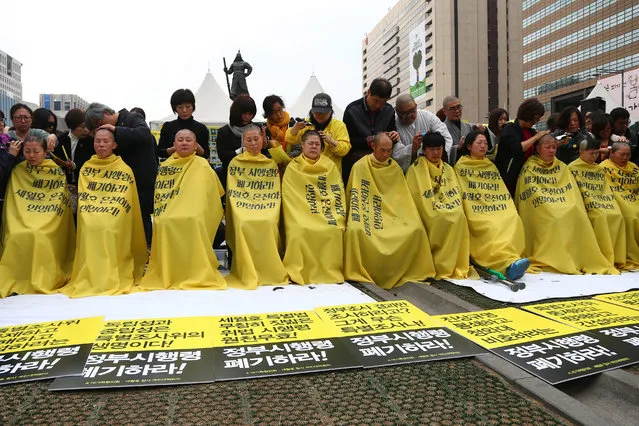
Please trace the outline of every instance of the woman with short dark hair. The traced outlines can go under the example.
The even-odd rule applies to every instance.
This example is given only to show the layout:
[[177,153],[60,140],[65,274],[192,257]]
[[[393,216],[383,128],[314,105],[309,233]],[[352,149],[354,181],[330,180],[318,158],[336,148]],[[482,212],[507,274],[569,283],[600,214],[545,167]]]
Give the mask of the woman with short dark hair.
[[180,130],[185,129],[191,130],[196,136],[198,146],[196,148],[196,155],[205,158],[208,162],[210,154],[209,141],[210,135],[208,127],[194,119],[193,114],[196,108],[195,97],[192,91],[188,89],[178,89],[172,95],[170,101],[172,110],[177,116],[176,120],[164,123],[161,129],[160,136],[158,143],[158,155],[162,161],[171,156],[176,151],[173,145],[176,133]]
[[595,139],[599,141],[599,154],[595,163],[600,163],[610,157],[610,152],[612,144],[611,138],[612,132],[612,122],[609,114],[599,111],[593,113],[590,115],[591,125],[591,132]]
[[557,158],[566,164],[568,164],[579,158],[579,150],[580,142],[585,139],[588,133],[585,128],[585,124],[584,119],[579,109],[573,106],[570,106],[563,109],[557,119],[557,130],[552,134],[555,136],[566,136],[558,145]]
[[49,109],[43,108],[38,108],[33,112],[31,128],[36,129],[41,129],[45,131],[50,134],[55,134],[57,129],[57,117]]
[[516,119],[513,123],[508,123],[503,127],[498,151],[495,159],[495,163],[505,184],[512,196],[515,192],[518,175],[526,160],[534,154],[534,143],[542,138],[549,131],[543,131],[537,132],[533,127],[545,113],[544,105],[535,98],[527,99],[519,106]]
[[267,128],[270,134],[270,139],[280,144],[285,151],[286,149],[286,134],[290,120],[290,114],[284,109],[286,108],[284,102],[280,96],[276,95],[270,95],[265,97],[263,104],[264,113],[263,115],[267,120]]
[[501,108],[495,108],[490,112],[488,122],[488,134],[491,139],[489,142],[492,147],[489,152],[495,154],[501,135],[503,127],[508,123],[509,119],[509,114],[505,109]]

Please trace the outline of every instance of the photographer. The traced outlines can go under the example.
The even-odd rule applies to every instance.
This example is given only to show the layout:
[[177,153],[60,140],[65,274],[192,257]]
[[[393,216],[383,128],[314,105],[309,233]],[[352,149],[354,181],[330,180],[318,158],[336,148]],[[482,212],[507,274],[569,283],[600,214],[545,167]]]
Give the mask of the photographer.
[[585,139],[588,134],[585,128],[585,123],[580,111],[574,105],[563,109],[557,120],[557,129],[552,133],[558,140],[557,158],[566,164],[568,164],[579,158],[579,150],[580,142]]
[[332,101],[330,95],[323,93],[319,93],[313,98],[312,105],[309,115],[309,121],[297,121],[293,126],[289,128],[286,134],[286,142],[291,150],[299,148],[302,137],[308,130],[314,130],[318,132],[323,143],[323,149],[322,154],[332,160],[340,173],[342,169],[341,164],[342,158],[350,151],[351,146],[348,132],[344,123],[333,117]]

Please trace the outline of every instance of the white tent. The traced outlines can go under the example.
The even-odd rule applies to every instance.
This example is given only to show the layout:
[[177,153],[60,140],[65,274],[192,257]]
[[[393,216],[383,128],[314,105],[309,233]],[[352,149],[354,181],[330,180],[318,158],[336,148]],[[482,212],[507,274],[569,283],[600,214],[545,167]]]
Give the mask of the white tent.
[[[231,101],[228,95],[218,84],[209,70],[206,75],[201,85],[195,93],[196,109],[193,115],[196,120],[209,126],[222,126],[228,123],[229,117],[229,110],[231,105]],[[171,114],[160,119],[151,121],[151,130],[159,130],[162,124],[176,119],[176,114]]]
[[605,105],[606,113],[610,113],[611,110],[617,107],[621,106],[619,102],[613,98],[612,94],[607,90],[602,83],[598,81],[596,85],[586,98],[587,99],[600,98],[605,101]]
[[[291,117],[299,117],[303,118],[307,117],[312,105],[312,100],[315,95],[319,93],[326,93],[319,82],[316,76],[312,74],[302,92],[293,104],[286,107]],[[333,100],[334,117],[341,120],[343,116],[343,109],[337,106]]]

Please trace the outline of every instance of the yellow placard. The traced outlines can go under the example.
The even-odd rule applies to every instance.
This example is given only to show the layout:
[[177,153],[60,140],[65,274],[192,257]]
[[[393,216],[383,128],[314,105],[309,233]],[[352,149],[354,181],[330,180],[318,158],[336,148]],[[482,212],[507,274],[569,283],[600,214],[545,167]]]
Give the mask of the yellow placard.
[[373,303],[330,306],[316,308],[317,313],[332,331],[334,337],[366,334],[408,330],[438,326],[429,315],[405,300],[392,301]]
[[74,345],[89,344],[93,342],[100,327],[103,321],[103,317],[91,317],[86,318],[44,322],[4,327],[0,327],[0,354],[20,351],[62,347]]
[[615,293],[607,294],[595,296],[594,299],[600,300],[617,305],[632,309],[639,310],[639,291],[629,291],[631,292]]
[[582,330],[590,330],[602,328],[635,324],[639,323],[639,312],[599,300],[587,299],[582,300],[578,300],[531,305],[525,306],[523,309]]
[[485,348],[490,349],[530,342],[550,337],[561,336],[577,332],[575,328],[514,308],[503,308],[491,310],[434,316],[432,318]]
[[214,317],[215,331],[214,347],[279,343],[291,341],[319,339],[330,337],[329,330],[314,311],[297,311],[293,312],[280,312],[260,314],[234,315]]
[[213,317],[185,317],[177,318],[136,319],[111,321],[104,322],[96,338],[91,353],[104,353],[142,351],[168,351],[210,348],[212,344],[214,331]]

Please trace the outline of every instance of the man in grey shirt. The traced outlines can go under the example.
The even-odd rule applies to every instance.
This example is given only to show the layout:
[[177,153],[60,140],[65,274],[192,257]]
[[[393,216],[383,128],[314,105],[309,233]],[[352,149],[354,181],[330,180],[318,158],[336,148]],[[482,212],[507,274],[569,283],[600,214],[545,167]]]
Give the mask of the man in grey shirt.
[[393,147],[392,157],[401,167],[405,174],[412,162],[417,157],[422,145],[422,134],[430,132],[438,132],[445,138],[445,151],[449,152],[452,145],[452,139],[445,124],[434,114],[425,110],[418,110],[414,98],[409,94],[403,94],[397,97],[395,109],[396,115],[396,127],[401,139]]

